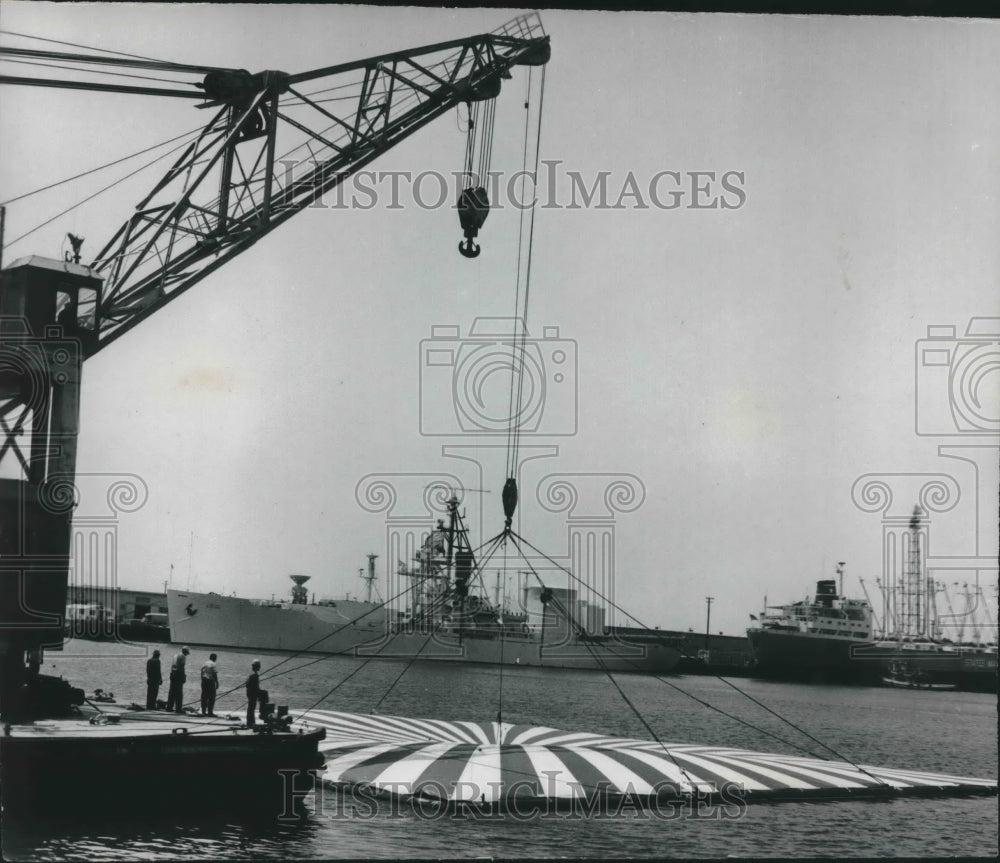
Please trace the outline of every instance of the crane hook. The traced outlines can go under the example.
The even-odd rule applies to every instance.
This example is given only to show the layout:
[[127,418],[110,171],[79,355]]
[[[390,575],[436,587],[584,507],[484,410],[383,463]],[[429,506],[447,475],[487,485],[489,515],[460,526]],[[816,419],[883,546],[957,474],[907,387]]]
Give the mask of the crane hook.
[[466,189],[460,194],[457,206],[459,212],[460,224],[465,238],[464,242],[459,243],[459,251],[465,258],[476,258],[481,252],[480,246],[473,242],[489,213],[490,207],[486,188],[480,186]]
[[464,242],[460,241],[458,248],[461,254],[467,258],[475,258],[480,255],[481,249],[479,245],[474,243],[472,237],[468,236]]

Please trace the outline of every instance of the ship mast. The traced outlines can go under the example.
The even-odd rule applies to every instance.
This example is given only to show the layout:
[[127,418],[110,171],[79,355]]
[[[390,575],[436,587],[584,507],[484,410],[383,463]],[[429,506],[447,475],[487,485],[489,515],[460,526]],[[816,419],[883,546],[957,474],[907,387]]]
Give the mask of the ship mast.
[[923,513],[919,506],[915,506],[909,524],[909,537],[903,581],[905,617],[904,624],[904,634],[911,637],[918,637],[926,635],[930,607],[922,575],[921,532],[922,528],[921,517]]
[[371,604],[373,586],[376,578],[375,569],[375,561],[379,555],[372,553],[367,554],[368,564],[367,575],[362,569],[359,574],[362,580],[366,582],[366,590],[365,601]]

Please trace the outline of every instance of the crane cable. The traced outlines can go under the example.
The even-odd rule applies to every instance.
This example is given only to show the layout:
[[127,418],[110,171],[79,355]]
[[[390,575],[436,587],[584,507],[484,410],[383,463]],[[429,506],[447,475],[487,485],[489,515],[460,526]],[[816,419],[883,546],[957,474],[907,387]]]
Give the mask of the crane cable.
[[[10,241],[4,244],[4,249],[27,237],[61,217],[72,211],[162,160],[181,149],[190,142],[182,141],[181,143],[99,190],[77,202]],[[175,138],[156,146],[162,146],[178,139]],[[52,185],[58,185],[63,182],[69,182],[73,177]],[[120,161],[124,161],[140,154],[137,153]],[[182,137],[187,137],[193,133],[185,133]],[[102,168],[98,168],[85,173],[91,173]],[[27,196],[22,194],[22,198]]]
[[0,56],[0,62],[57,69],[63,71],[79,72],[89,74],[100,74],[112,76],[154,81],[160,83],[172,83],[192,86],[194,82],[182,80],[129,73],[124,73],[101,69],[92,69],[82,66],[68,64],[48,63],[38,61],[18,60]]
[[86,176],[116,165],[157,149],[161,147],[192,135],[201,131],[203,126],[199,126],[186,132],[136,152],[72,176],[22,194],[1,202],[0,206],[5,206]]
[[28,34],[5,30],[0,30],[0,35],[5,35],[62,45],[89,50],[157,63],[161,63],[168,64],[168,61],[161,60],[140,55],[91,46],[49,38],[35,36]]
[[[525,101],[525,125],[521,179],[521,191],[517,264],[515,284],[514,322],[515,330],[511,348],[511,377],[507,447],[506,479],[508,483],[516,482],[517,458],[521,435],[523,386],[525,373],[525,358],[534,226],[535,200],[530,207],[524,207],[524,192],[527,175],[528,148],[531,114],[531,85],[534,69],[529,66],[527,90]],[[534,183],[537,183],[546,66],[542,66],[537,109],[537,124],[533,172]],[[527,243],[525,248],[525,227],[526,209],[528,213]],[[521,298],[523,285],[523,303]]]

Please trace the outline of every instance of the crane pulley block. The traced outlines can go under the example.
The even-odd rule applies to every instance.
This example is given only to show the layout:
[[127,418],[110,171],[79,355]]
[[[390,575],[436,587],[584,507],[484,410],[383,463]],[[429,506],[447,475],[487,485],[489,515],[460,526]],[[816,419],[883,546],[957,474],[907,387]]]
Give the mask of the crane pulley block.
[[518,491],[515,477],[509,477],[506,481],[502,493],[502,501],[507,528],[510,526],[518,501]]
[[282,92],[287,89],[288,73],[269,71],[253,74],[244,69],[235,70],[216,70],[208,72],[198,86],[205,91],[206,96],[210,101],[245,109],[261,91],[272,88],[278,92]]
[[551,45],[548,35],[542,39],[538,40],[534,46],[530,47],[520,55],[515,65],[540,66],[547,64],[551,58]]
[[480,253],[480,246],[473,242],[489,213],[490,205],[486,188],[482,186],[464,189],[460,194],[457,205],[461,227],[465,237],[465,241],[459,243],[459,250],[462,255],[468,258],[477,257]]
[[466,82],[455,87],[456,92],[462,102],[478,102],[495,98],[501,93],[501,86],[502,72],[498,70],[487,75],[474,82]]

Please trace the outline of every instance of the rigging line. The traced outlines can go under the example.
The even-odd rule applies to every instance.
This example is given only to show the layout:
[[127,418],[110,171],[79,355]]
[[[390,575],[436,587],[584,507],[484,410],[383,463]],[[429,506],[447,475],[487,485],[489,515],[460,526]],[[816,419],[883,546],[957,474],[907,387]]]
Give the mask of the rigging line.
[[[670,759],[683,777],[688,781],[694,791],[698,785],[676,759],[672,752],[660,738],[636,706],[627,695],[616,680],[604,660],[594,650],[588,641],[582,641],[592,658],[605,673],[612,684],[646,730],[663,751]],[[573,616],[565,606],[554,596],[550,601],[554,603],[558,610],[562,610],[564,616],[571,626],[577,631],[578,639],[580,634],[584,633],[583,628],[574,620]],[[529,567],[544,589],[544,584],[528,561]]]
[[[657,675],[653,675],[655,679],[665,684],[702,705],[731,719],[744,726],[817,758],[824,759],[820,756],[803,747],[727,712],[696,696],[673,683]],[[567,573],[572,576],[570,572],[561,567],[550,558],[545,555],[527,541],[520,537],[512,531],[511,535],[515,543],[519,540]],[[521,551],[527,565],[537,580],[544,586],[544,583],[527,558]],[[617,654],[619,658],[624,659],[634,666],[637,670],[642,671],[641,667],[634,663],[627,657]],[[610,601],[596,591],[604,601]]]
[[[369,663],[372,659],[377,658],[390,639],[384,639],[377,652],[366,657],[360,666],[343,679],[320,699],[304,711],[302,715],[316,708],[316,706],[331,695],[342,685],[350,679]],[[332,656],[349,656],[353,655],[358,659],[357,655],[351,652],[355,649],[351,647],[337,653],[323,655],[281,672],[281,675],[290,674],[327,660]],[[269,680],[280,675],[268,673],[275,668],[279,667],[281,663],[271,667],[262,675],[261,680]],[[230,694],[240,688],[239,685],[222,694],[224,696]],[[287,659],[291,659],[300,654],[296,653]]]
[[318,700],[305,710],[298,715],[300,720],[317,707],[321,703],[331,696],[342,686],[363,670],[374,657],[370,656],[335,685]]
[[[545,67],[542,67],[537,110],[537,128],[534,152],[533,179],[533,198],[528,215],[528,240],[525,258],[523,312],[523,318],[521,322],[519,354],[523,362],[526,351],[527,329],[530,293],[530,283],[533,246],[534,221],[537,198],[537,183],[545,78]],[[521,259],[521,246],[523,242],[524,186],[527,174],[525,170],[522,175],[520,208],[522,217],[519,223],[518,283],[521,279],[520,265]],[[516,470],[516,459],[522,432],[521,422],[514,425],[514,435],[511,474]],[[515,406],[518,416],[521,412],[525,374],[518,375],[517,401]],[[531,112],[526,110],[525,127],[525,163],[527,158],[527,141]],[[528,85],[529,89],[529,100],[526,105],[530,105],[531,80],[534,70],[529,67]]]
[[[835,754],[837,757],[853,766],[861,772],[864,772],[868,775],[872,775],[867,773],[863,768],[838,753],[833,749],[810,735],[803,730],[798,728],[789,720],[788,720],[771,710],[761,703],[760,706],[772,713],[780,719],[788,724],[797,730],[799,730],[806,736],[813,740],[817,743]],[[533,550],[540,554],[547,560],[552,563],[580,584],[585,587],[590,587],[569,570],[567,568],[563,567],[539,549],[534,546],[529,542],[520,537],[516,537],[527,545]],[[655,632],[655,631],[643,623],[628,612],[623,609],[607,597],[602,594],[594,588],[591,587],[598,596],[604,601],[609,603],[612,607],[626,615],[637,623],[643,628],[651,632]],[[731,686],[738,691],[743,692],[740,690],[732,684],[720,677],[719,679]],[[668,684],[677,689],[685,694],[690,695],[690,693],[688,693],[673,684]],[[800,747],[795,747],[805,751],[809,751],[803,749]],[[512,535],[517,536],[517,535],[512,532]],[[873,780],[877,777],[872,776]],[[808,754],[813,755],[811,752]],[[813,756],[816,757],[822,757],[820,756]],[[763,732],[769,734],[769,732]],[[781,739],[780,737],[775,739]],[[747,697],[750,698],[749,694]],[[707,703],[703,702],[708,706]],[[695,696],[690,696],[693,698]]]
[[75,175],[14,197],[6,201],[0,202],[0,206],[4,206],[56,187],[121,163],[171,143],[199,132],[204,127],[198,126],[192,130],[139,151]]
[[[347,627],[354,624],[377,611],[384,609],[392,602],[402,597],[432,577],[431,575],[425,575],[415,584],[410,584],[405,588],[363,614],[350,620],[333,631],[322,636],[303,648],[297,651],[290,656],[271,666],[263,672],[263,680],[276,676],[270,673],[329,638],[335,635]],[[300,669],[324,660],[330,655],[338,654],[328,654],[284,672],[282,674]]]
[[[276,669],[300,656],[316,645],[347,627],[363,619],[369,615],[385,607],[391,602],[405,595],[414,586],[408,586],[405,591],[401,591],[362,615],[347,622],[332,632],[325,635],[300,650],[293,653],[279,662],[262,672],[261,676],[262,680],[270,679],[279,675],[270,673]],[[280,674],[288,674],[326,660],[331,656],[340,655],[348,655],[349,649],[332,654],[325,654],[293,668],[285,670]],[[224,692],[219,698],[241,689],[242,683]],[[426,581],[429,576],[421,580]]]
[[[780,742],[790,747],[820,760],[828,760],[806,748],[769,731],[752,724],[717,707],[706,701],[697,697],[683,689],[654,674],[655,679],[670,686],[677,691],[691,698],[700,704],[725,716],[750,729]],[[584,641],[584,644],[590,652],[592,657],[602,666],[627,703],[635,710],[638,717],[649,730],[649,728],[642,716],[627,699],[611,675],[611,671],[607,669],[602,660],[594,651],[588,642]],[[637,663],[632,662],[630,658],[616,653],[613,648],[608,648],[617,658],[623,659],[638,670],[641,670]],[[570,621],[578,630],[582,631],[582,627],[573,620],[566,610],[563,611]],[[654,739],[670,754],[663,743],[654,735]],[[860,767],[847,759],[843,759],[861,771]],[[673,761],[683,773],[683,768],[675,761]],[[553,600],[558,605],[562,604],[557,600]],[[536,577],[541,582],[536,573]]]
[[[531,272],[533,253],[533,240],[535,215],[537,200],[537,184],[544,97],[546,68],[544,65],[541,69],[541,80],[539,88],[537,119],[537,125],[533,173],[533,199],[529,215],[529,231],[524,290],[524,323],[522,335],[522,346],[521,355],[524,356],[526,344]],[[519,424],[516,434],[515,451],[519,446],[521,431]],[[519,409],[521,395],[520,388],[523,384],[523,374],[519,383]],[[521,205],[525,204],[522,197]]]
[[822,742],[794,723],[779,714],[752,696],[721,676],[717,676],[718,679],[749,699],[756,704],[830,752],[836,757],[849,764],[859,771],[873,779],[880,784],[888,786],[885,782],[872,774],[850,759],[845,757],[832,747]]
[[5,249],[32,234],[36,231],[114,187],[186,146],[188,142],[182,143],[129,173],[50,218],[12,240],[4,245]]
[[[327,699],[339,688],[363,669],[373,659],[379,656],[389,640],[380,644],[378,652],[367,657],[363,663],[339,682],[335,686],[299,715],[300,719],[313,710],[320,704]],[[373,713],[402,677],[426,646],[432,636],[436,633],[438,627],[436,624],[434,628],[428,635],[424,643],[407,665],[372,710]],[[439,603],[443,605],[444,596],[439,596],[431,607],[431,611],[434,612],[434,605]]]
[[[497,609],[498,619],[498,626],[500,637],[500,647],[498,669],[498,697],[497,722],[498,726],[502,724],[503,698],[503,666],[505,642],[505,624],[503,620],[503,613],[501,609]],[[503,576],[506,584],[507,572],[507,563],[508,559],[506,543],[504,543]]]
[[65,41],[42,37],[6,30],[0,30],[0,34],[46,42],[111,54],[158,63],[167,63],[168,61],[161,60],[140,55],[123,52]]
[[[514,330],[511,346],[511,378],[508,414],[510,421],[507,431],[506,478],[513,477],[516,470],[516,455],[519,439],[517,433],[522,393],[520,384],[523,374],[519,376],[519,386],[514,386],[518,368],[518,347],[517,338],[519,320],[522,328],[526,328],[527,320],[520,318],[521,302],[520,298],[524,231],[523,227],[525,214],[522,206],[519,210],[519,226],[515,283],[515,296],[513,322]],[[522,203],[527,164],[530,112],[528,108],[530,101],[532,67],[529,67],[526,84],[525,105],[525,124],[522,151],[521,192]]]
[[[375,705],[371,709],[370,713],[374,714],[403,677],[406,674],[437,632],[441,625],[440,621],[435,623],[431,630],[425,638],[421,646],[411,657],[403,669],[384,693]],[[448,598],[448,594],[441,594],[430,608],[433,615],[434,609],[434,604],[444,607],[444,601]]]
[[696,696],[690,692],[658,675],[653,675],[654,679],[670,687],[676,691],[690,698],[703,706],[728,718],[750,729],[780,742],[790,747],[820,760],[828,760],[822,756],[802,746],[765,729],[755,725],[710,703]]
[[362,78],[358,80],[319,89],[303,94],[304,95],[310,98],[316,95],[352,87],[359,87],[364,83]]
[[42,62],[36,61],[10,59],[0,56],[0,62],[3,62],[58,69],[64,71],[72,71],[84,73],[102,74],[121,77],[149,80],[161,83],[171,83],[194,86],[193,82],[177,79],[173,79],[127,73],[121,73],[100,69],[92,69],[85,67]]
[[611,607],[620,612],[631,620],[638,624],[640,628],[644,629],[652,633],[656,633],[655,629],[647,625],[592,586],[583,581],[571,571],[556,561],[522,537],[516,537],[544,558],[555,567],[568,575],[576,582],[587,589],[592,590],[604,601],[608,603]]
[[[820,760],[828,760],[823,756],[766,729],[755,725],[708,702],[666,679],[654,674],[653,678],[695,701],[703,706],[724,716],[752,730]],[[604,647],[615,656],[633,666],[636,671],[645,673],[641,666],[626,655],[616,652],[613,648],[605,643]]]

